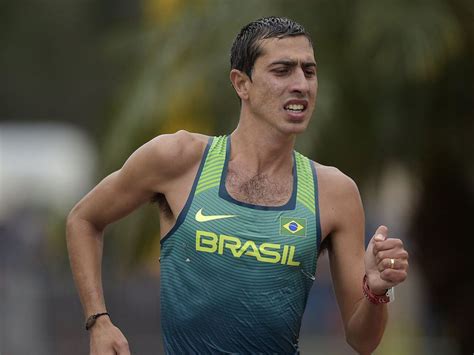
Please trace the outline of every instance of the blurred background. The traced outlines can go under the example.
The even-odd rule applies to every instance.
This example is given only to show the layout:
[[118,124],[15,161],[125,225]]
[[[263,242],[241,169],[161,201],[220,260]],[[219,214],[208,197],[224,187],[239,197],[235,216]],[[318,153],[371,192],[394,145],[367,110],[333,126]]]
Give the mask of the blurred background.
[[[25,0],[0,2],[0,334],[0,355],[45,354],[88,354],[88,335],[83,328],[84,315],[72,280],[65,247],[65,219],[72,206],[101,179],[118,168],[133,151],[154,136],[183,129],[214,135],[230,133],[238,122],[239,104],[228,79],[230,45],[241,27],[256,18],[273,15],[290,17],[299,22],[312,34],[318,67],[319,89],[316,111],[308,131],[299,138],[297,149],[318,162],[335,166],[355,179],[360,188],[366,212],[368,239],[380,223],[388,225],[391,235],[402,238],[411,254],[409,279],[396,290],[397,301],[390,305],[390,322],[377,354],[470,354],[474,351],[472,294],[474,290],[472,272],[474,192],[474,3],[470,0],[358,0],[322,0],[314,1],[254,0],[145,0],[137,1],[115,0]],[[162,354],[159,320],[159,228],[156,206],[148,205],[107,229],[103,266],[105,297],[113,320],[127,336],[133,354]],[[325,254],[319,261],[317,276],[305,314],[300,339],[303,354],[353,354],[345,342]]]

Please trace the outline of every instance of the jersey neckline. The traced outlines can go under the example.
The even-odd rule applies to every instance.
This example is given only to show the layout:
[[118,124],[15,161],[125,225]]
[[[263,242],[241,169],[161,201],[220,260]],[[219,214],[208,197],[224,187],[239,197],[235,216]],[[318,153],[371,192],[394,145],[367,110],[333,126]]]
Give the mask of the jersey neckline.
[[231,138],[229,134],[226,138],[226,144],[225,159],[219,187],[219,197],[226,200],[231,203],[244,207],[261,210],[291,210],[295,209],[296,205],[296,200],[298,184],[297,180],[298,180],[296,165],[296,161],[295,152],[292,152],[293,162],[292,172],[293,178],[293,184],[292,191],[291,195],[289,199],[285,204],[278,206],[269,206],[253,204],[237,200],[229,194],[225,185],[228,169],[228,163],[230,158],[231,148]]

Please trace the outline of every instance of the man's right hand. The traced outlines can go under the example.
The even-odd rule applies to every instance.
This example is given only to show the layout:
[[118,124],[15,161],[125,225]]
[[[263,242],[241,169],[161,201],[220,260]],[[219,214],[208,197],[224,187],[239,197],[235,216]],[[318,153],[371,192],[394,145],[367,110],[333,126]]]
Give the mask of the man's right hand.
[[99,317],[94,325],[90,330],[90,355],[131,355],[127,340],[119,328],[113,325],[108,317]]

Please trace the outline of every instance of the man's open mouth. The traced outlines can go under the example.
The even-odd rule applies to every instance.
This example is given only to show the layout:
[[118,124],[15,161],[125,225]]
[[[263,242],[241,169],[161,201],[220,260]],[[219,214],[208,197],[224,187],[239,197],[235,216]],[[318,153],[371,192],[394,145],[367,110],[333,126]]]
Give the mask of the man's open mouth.
[[300,112],[304,111],[305,107],[304,105],[300,104],[289,104],[285,106],[284,109],[290,112]]

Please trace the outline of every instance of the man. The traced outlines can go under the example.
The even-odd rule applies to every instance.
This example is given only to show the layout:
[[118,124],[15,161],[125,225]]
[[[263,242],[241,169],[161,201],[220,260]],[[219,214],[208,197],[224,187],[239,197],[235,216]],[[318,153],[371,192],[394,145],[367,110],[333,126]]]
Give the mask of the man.
[[104,230],[107,225],[123,217],[147,201],[160,200],[161,256],[161,291],[162,323],[165,352],[172,354],[203,353],[298,353],[298,338],[302,316],[309,291],[315,277],[316,263],[322,244],[328,246],[333,282],[345,329],[347,341],[359,353],[370,354],[381,341],[387,319],[387,290],[405,280],[408,268],[408,255],[399,239],[389,238],[387,227],[379,226],[364,253],[364,214],[358,190],[354,182],[338,170],[311,161],[293,150],[296,135],[305,131],[314,108],[317,90],[316,64],[310,37],[300,25],[288,19],[271,17],[254,21],[242,29],[232,45],[230,79],[242,103],[239,124],[232,134],[226,137],[211,137],[183,131],[157,137],[134,152],[121,169],[108,176],[77,204],[69,215],[67,240],[72,269],[89,328],[91,354],[130,354],[126,338],[113,324],[106,311],[101,284],[101,260]]

